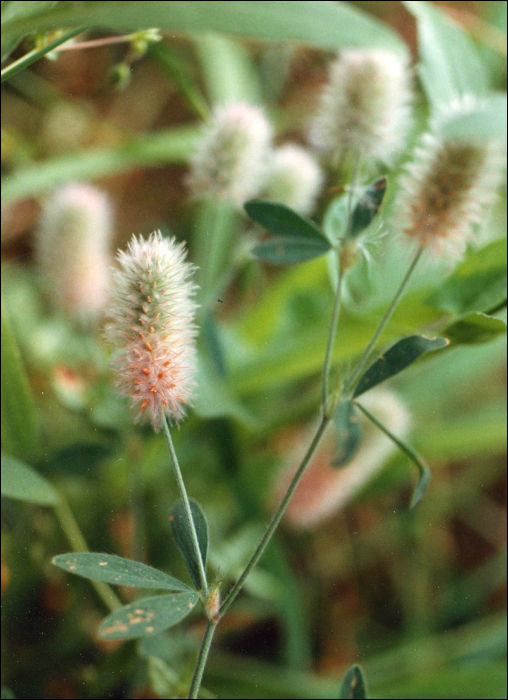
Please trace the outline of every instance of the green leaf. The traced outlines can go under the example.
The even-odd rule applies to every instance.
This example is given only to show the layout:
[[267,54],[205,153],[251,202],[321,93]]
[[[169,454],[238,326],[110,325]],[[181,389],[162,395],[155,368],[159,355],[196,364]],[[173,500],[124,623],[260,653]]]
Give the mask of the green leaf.
[[250,217],[272,234],[292,239],[301,240],[323,245],[325,251],[330,249],[330,244],[315,225],[288,207],[277,203],[258,200],[251,200],[244,205],[245,210]]
[[198,600],[197,592],[189,591],[139,599],[128,605],[123,606],[111,614],[103,621],[99,629],[99,636],[108,639],[129,639],[158,633],[178,623],[190,613]]
[[270,262],[280,264],[292,264],[307,261],[325,254],[331,249],[331,245],[314,224],[284,205],[275,203],[256,200],[251,200],[245,204],[245,210],[250,217],[269,231],[280,238],[263,243],[255,247],[252,252],[255,257]]
[[100,581],[116,585],[129,586],[148,589],[148,588],[165,589],[175,591],[191,591],[192,589],[184,583],[154,568],[138,562],[108,554],[82,552],[84,553],[72,553],[55,556],[52,560],[53,564],[71,573],[96,581]]
[[345,236],[348,216],[348,194],[343,194],[333,200],[327,208],[323,218],[323,229],[329,240],[334,241]]
[[[188,571],[197,590],[201,590],[201,585],[199,571],[199,565],[196,559],[190,531],[187,523],[187,519],[183,502],[179,500],[173,506],[170,517],[172,532],[178,547],[185,561]],[[206,568],[208,545],[208,527],[206,519],[199,505],[194,499],[190,499],[190,506],[195,527],[202,559],[204,567]]]
[[415,361],[423,354],[429,351],[445,347],[450,343],[446,338],[434,338],[432,339],[417,335],[413,335],[399,341],[388,350],[368,369],[359,381],[353,394],[354,398],[400,372]]
[[[49,9],[55,4],[53,0],[13,0],[7,3],[2,3],[1,21],[2,31],[4,26],[16,21],[21,22],[25,20],[29,20],[31,15],[37,14],[42,10]],[[13,33],[9,39],[4,42],[3,33],[2,36],[2,41],[1,58],[2,62],[14,49],[19,42],[28,32]]]
[[1,492],[2,496],[35,503],[46,506],[53,506],[57,504],[59,500],[58,494],[50,483],[29,466],[6,454],[2,450],[1,459]]
[[494,139],[500,142],[506,142],[507,136],[507,93],[490,94],[480,100],[476,106],[461,114],[454,114],[447,119],[442,120],[440,124],[440,132],[448,138],[467,144],[482,144]]
[[194,400],[193,409],[196,414],[203,418],[214,418],[228,416],[245,425],[252,428],[255,420],[235,395],[224,379],[210,362],[201,356],[198,363],[196,396]]
[[208,97],[211,103],[216,106],[243,101],[253,104],[261,104],[261,90],[259,82],[259,74],[254,66],[252,54],[247,47],[232,39],[222,36],[207,34],[196,39],[196,49],[201,65],[201,72]]
[[123,143],[114,147],[104,147],[90,148],[85,151],[75,152],[32,164],[10,173],[2,182],[2,204],[43,193],[71,180],[91,180],[112,175],[135,167],[157,165],[167,163],[186,163],[194,149],[201,132],[198,126],[183,126],[160,131],[138,137],[130,137]]
[[484,66],[471,39],[458,24],[449,20],[444,13],[429,2],[408,0],[402,3],[417,19],[418,42],[420,59],[419,74],[427,97],[434,109],[438,108],[454,99],[468,94],[483,95],[488,88],[488,76]]
[[502,319],[478,312],[471,312],[460,318],[449,325],[443,331],[453,344],[472,344],[488,342],[496,338],[500,335],[506,333],[507,327],[506,322]]
[[397,447],[417,466],[419,473],[419,477],[411,501],[410,508],[415,507],[424,495],[430,481],[430,470],[422,459],[412,448],[393,433],[373,414],[360,403],[355,402],[355,404],[367,417],[373,423],[392,440]]
[[6,306],[2,297],[1,310],[1,333],[2,337],[1,352],[1,421],[2,445],[8,451],[24,457],[29,458],[35,453],[37,442],[37,422],[34,401],[8,314]]
[[183,54],[174,46],[165,41],[150,44],[148,52],[148,56],[157,62],[166,75],[174,82],[180,93],[201,119],[207,119],[209,115],[209,109],[204,96],[202,93],[197,80],[192,75],[190,67]]
[[162,2],[145,0],[145,2],[124,2],[98,1],[91,3],[58,3],[49,11],[41,11],[30,17],[12,18],[2,26],[2,42],[28,33],[61,26],[70,27],[84,24],[122,32],[137,31],[142,28],[155,27],[175,33],[193,33],[216,32],[278,41],[291,39],[309,43],[319,48],[335,51],[342,47],[358,46],[387,48],[407,58],[407,48],[395,32],[369,15],[348,4],[324,0],[318,3],[311,0],[295,1],[274,0],[254,3],[248,1],[224,2],[219,0]]
[[427,301],[436,307],[450,312],[461,313],[476,311],[487,313],[503,302],[506,298],[507,268],[507,240],[504,238],[493,242],[483,248],[473,251],[467,256],[466,260],[457,266],[452,274],[428,297]]
[[366,681],[364,673],[362,669],[359,665],[353,665],[347,672],[340,689],[339,698],[342,699],[360,700],[368,697],[367,692]]
[[360,445],[362,437],[362,430],[355,412],[354,405],[351,400],[347,400],[340,403],[336,409],[333,417],[336,430],[336,442],[332,466],[335,467],[342,467],[349,463],[357,451]]
[[377,214],[380,208],[384,198],[387,186],[387,181],[386,177],[380,178],[365,190],[358,203],[354,208],[351,220],[351,225],[348,232],[348,237],[352,238],[356,236],[368,227]]
[[286,239],[279,238],[259,245],[252,250],[252,254],[259,259],[276,264],[294,264],[308,261],[325,254],[330,248],[329,244],[325,245],[314,240],[294,239]]

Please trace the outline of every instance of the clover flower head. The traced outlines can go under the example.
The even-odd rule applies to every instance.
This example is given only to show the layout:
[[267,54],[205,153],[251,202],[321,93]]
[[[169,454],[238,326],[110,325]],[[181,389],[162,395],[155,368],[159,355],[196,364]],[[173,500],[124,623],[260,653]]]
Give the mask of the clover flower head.
[[95,187],[82,183],[71,183],[57,190],[44,204],[36,234],[35,253],[45,287],[53,304],[79,321],[84,322],[96,321],[102,313],[107,302],[109,281],[109,251],[112,228],[111,204],[106,194]]
[[229,201],[240,208],[245,201],[255,196],[261,187],[265,174],[271,146],[272,129],[262,109],[243,103],[233,103],[216,109],[213,113],[210,121],[205,127],[201,140],[191,161],[191,171],[187,181],[194,198],[208,197]]
[[109,313],[111,321],[105,328],[106,339],[118,349],[111,362],[121,394],[130,399],[131,408],[136,409],[136,421],[149,417],[156,432],[160,431],[164,415],[171,421],[177,422],[185,415],[185,407],[190,401],[194,384],[193,379],[196,363],[195,339],[197,330],[194,320],[196,305],[193,300],[196,288],[190,279],[195,267],[187,261],[184,245],[173,238],[165,238],[158,232],[150,235],[148,239],[134,236],[125,252],[120,251],[118,255],[119,268],[114,272]]
[[286,205],[303,215],[310,215],[314,208],[316,199],[323,185],[324,178],[321,170],[315,159],[306,149],[294,144],[284,144],[273,151],[263,191],[260,197]]
[[479,104],[476,98],[468,96],[453,102],[432,120],[430,131],[423,135],[400,181],[400,193],[396,206],[395,222],[397,227],[420,245],[428,247],[439,253],[444,252],[455,258],[460,258],[473,235],[475,226],[483,222],[495,198],[504,167],[503,146],[495,141],[469,143],[448,135],[445,127],[447,122],[456,116],[465,115]]
[[323,157],[335,165],[341,163],[347,153],[356,158],[374,160],[389,165],[404,146],[407,134],[411,124],[411,109],[412,95],[408,67],[393,53],[378,49],[367,50],[351,49],[343,52],[330,68],[329,82],[322,95],[320,109],[312,121],[309,134],[310,142]]

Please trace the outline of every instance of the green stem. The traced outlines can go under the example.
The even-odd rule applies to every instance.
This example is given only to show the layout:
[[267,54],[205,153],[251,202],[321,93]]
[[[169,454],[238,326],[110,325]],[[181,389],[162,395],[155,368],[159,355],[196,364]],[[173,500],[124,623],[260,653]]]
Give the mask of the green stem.
[[[90,552],[84,537],[65,497],[59,493],[59,500],[54,509],[57,518],[71,547],[72,551],[77,552]],[[97,593],[108,609],[112,612],[120,607],[122,603],[107,583],[90,580]]]
[[162,422],[162,426],[172,461],[179,491],[181,499],[183,503],[192,542],[195,557],[198,565],[202,594],[205,598],[208,591],[207,579],[194,522],[185,486],[172,440],[166,417],[164,416]]
[[417,467],[419,471],[419,478],[418,483],[414,491],[410,507],[412,508],[418,503],[427,487],[430,480],[430,470],[422,459],[412,448],[393,433],[367,409],[361,404],[354,399],[354,404],[364,413],[366,417],[391,439],[397,446]]
[[423,252],[423,245],[417,251],[393,299],[381,320],[372,338],[349,377],[344,388],[344,393],[348,393],[353,387],[356,381],[359,377],[369,359],[371,352],[376,344],[392,315]]
[[[338,273],[337,285],[332,312],[332,318],[329,331],[323,369],[322,396],[322,411],[323,415],[327,415],[327,405],[329,390],[329,382],[333,348],[336,335],[341,305],[342,284],[345,270],[342,269],[341,261],[340,248],[336,248],[337,264],[337,275]],[[346,218],[346,222],[344,234],[345,239],[349,236],[352,222],[354,191],[357,185],[361,166],[361,161],[358,157],[354,163],[350,189],[348,194]]]
[[331,366],[332,354],[337,328],[341,305],[341,298],[343,274],[340,268],[340,256],[337,250],[337,266],[338,278],[333,307],[330,327],[325,355],[323,370],[322,395],[322,411],[323,415],[327,415],[327,402],[329,391],[329,378]]
[[194,699],[198,697],[200,687],[210,648],[217,622],[208,621],[202,641],[196,666],[189,691],[188,698],[190,699]]
[[264,534],[251,557],[247,563],[242,573],[223,602],[220,609],[220,619],[225,613],[241,589],[246,579],[253,568],[258,562],[282,518],[289,502],[301,478],[313,455],[330,420],[327,416],[322,416],[319,425],[310,445],[302,461],[276,511],[268,524]]
[[1,71],[1,82],[3,82],[30,65],[54,49],[68,41],[78,34],[83,32],[86,28],[82,26],[81,27],[71,30],[43,47],[32,51],[26,54],[9,65]]

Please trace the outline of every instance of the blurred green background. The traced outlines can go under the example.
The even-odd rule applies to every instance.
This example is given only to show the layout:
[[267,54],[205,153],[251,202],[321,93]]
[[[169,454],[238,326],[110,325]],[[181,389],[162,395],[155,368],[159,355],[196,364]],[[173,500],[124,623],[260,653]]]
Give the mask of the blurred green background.
[[[209,106],[233,99],[264,104],[277,129],[277,139],[302,142],[334,49],[352,44],[385,46],[419,55],[414,17],[398,2],[302,3],[300,19],[291,3],[209,3],[203,20],[183,12],[191,3],[40,3],[1,3],[15,59],[31,48],[28,38],[16,47],[15,39],[32,33],[36,21],[28,13],[10,17],[14,5],[37,5],[39,29],[79,26],[88,4],[97,7],[90,38],[159,25],[165,39],[130,65],[130,81],[119,90],[110,83],[111,70],[127,58],[123,44],[61,54],[55,62],[44,58],[5,82],[2,92],[2,153],[4,206],[2,210],[2,294],[10,326],[6,338],[19,348],[18,365],[28,378],[27,400],[34,420],[23,409],[23,393],[14,396],[22,418],[6,419],[3,446],[55,484],[66,495],[91,549],[139,559],[189,580],[171,535],[168,513],[177,496],[163,438],[133,424],[113,389],[100,330],[82,330],[50,308],[33,263],[33,237],[43,197],[68,180],[92,180],[110,195],[115,208],[115,247],[123,247],[133,232],[147,234],[158,228],[188,242],[193,260],[203,254],[199,244],[211,212],[189,199],[185,184],[186,164]],[[203,698],[337,698],[342,677],[351,663],[363,664],[373,698],[506,698],[506,349],[504,337],[487,343],[465,344],[432,355],[389,383],[411,413],[410,441],[427,460],[434,478],[422,502],[411,512],[408,507],[414,473],[403,456],[395,454],[355,500],[318,527],[299,533],[284,524],[218,631],[204,679]],[[230,270],[230,282],[201,320],[199,386],[194,410],[173,435],[189,493],[203,505],[211,530],[211,570],[231,583],[250,554],[269,512],[278,473],[295,441],[315,415],[333,290],[324,258],[291,268],[264,267],[241,250],[248,220],[228,209],[220,222],[225,244],[220,266]],[[69,548],[52,510],[11,499],[2,499],[2,682],[19,698],[130,698],[179,697],[190,677],[204,624],[198,614],[157,640],[117,643],[100,640],[95,631],[106,610],[87,580],[72,578],[51,566],[50,557]],[[395,289],[408,254],[391,235],[380,246],[372,274],[359,267],[351,281],[352,300],[344,313],[334,353],[345,364],[362,350]],[[446,2],[437,4],[469,34],[492,89],[506,90],[506,2]],[[390,326],[384,340],[440,327],[449,316],[427,302],[430,294],[452,270],[444,261],[422,265]],[[494,245],[506,232],[506,196],[501,196],[477,246]],[[332,27],[325,12],[343,12],[346,4],[366,13]],[[419,92],[417,121],[426,119],[429,96]],[[7,403],[17,379],[6,364]],[[274,14],[270,23],[264,13],[268,4]],[[493,280],[499,260],[488,269]],[[369,287],[366,299],[354,294]]]

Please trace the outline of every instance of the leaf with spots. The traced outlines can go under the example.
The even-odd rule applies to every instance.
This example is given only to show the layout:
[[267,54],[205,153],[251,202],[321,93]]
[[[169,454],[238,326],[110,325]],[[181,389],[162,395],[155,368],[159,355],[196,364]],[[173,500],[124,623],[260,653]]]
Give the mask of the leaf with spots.
[[184,583],[156,569],[141,563],[113,555],[98,553],[87,553],[83,552],[58,555],[52,559],[53,564],[71,573],[96,581],[100,581],[116,585],[129,586],[140,588],[153,588],[188,592],[193,590]]
[[158,633],[178,623],[192,611],[198,600],[197,592],[188,591],[135,600],[133,603],[121,607],[106,618],[102,623],[99,629],[99,635],[106,639],[124,639],[135,638]]

